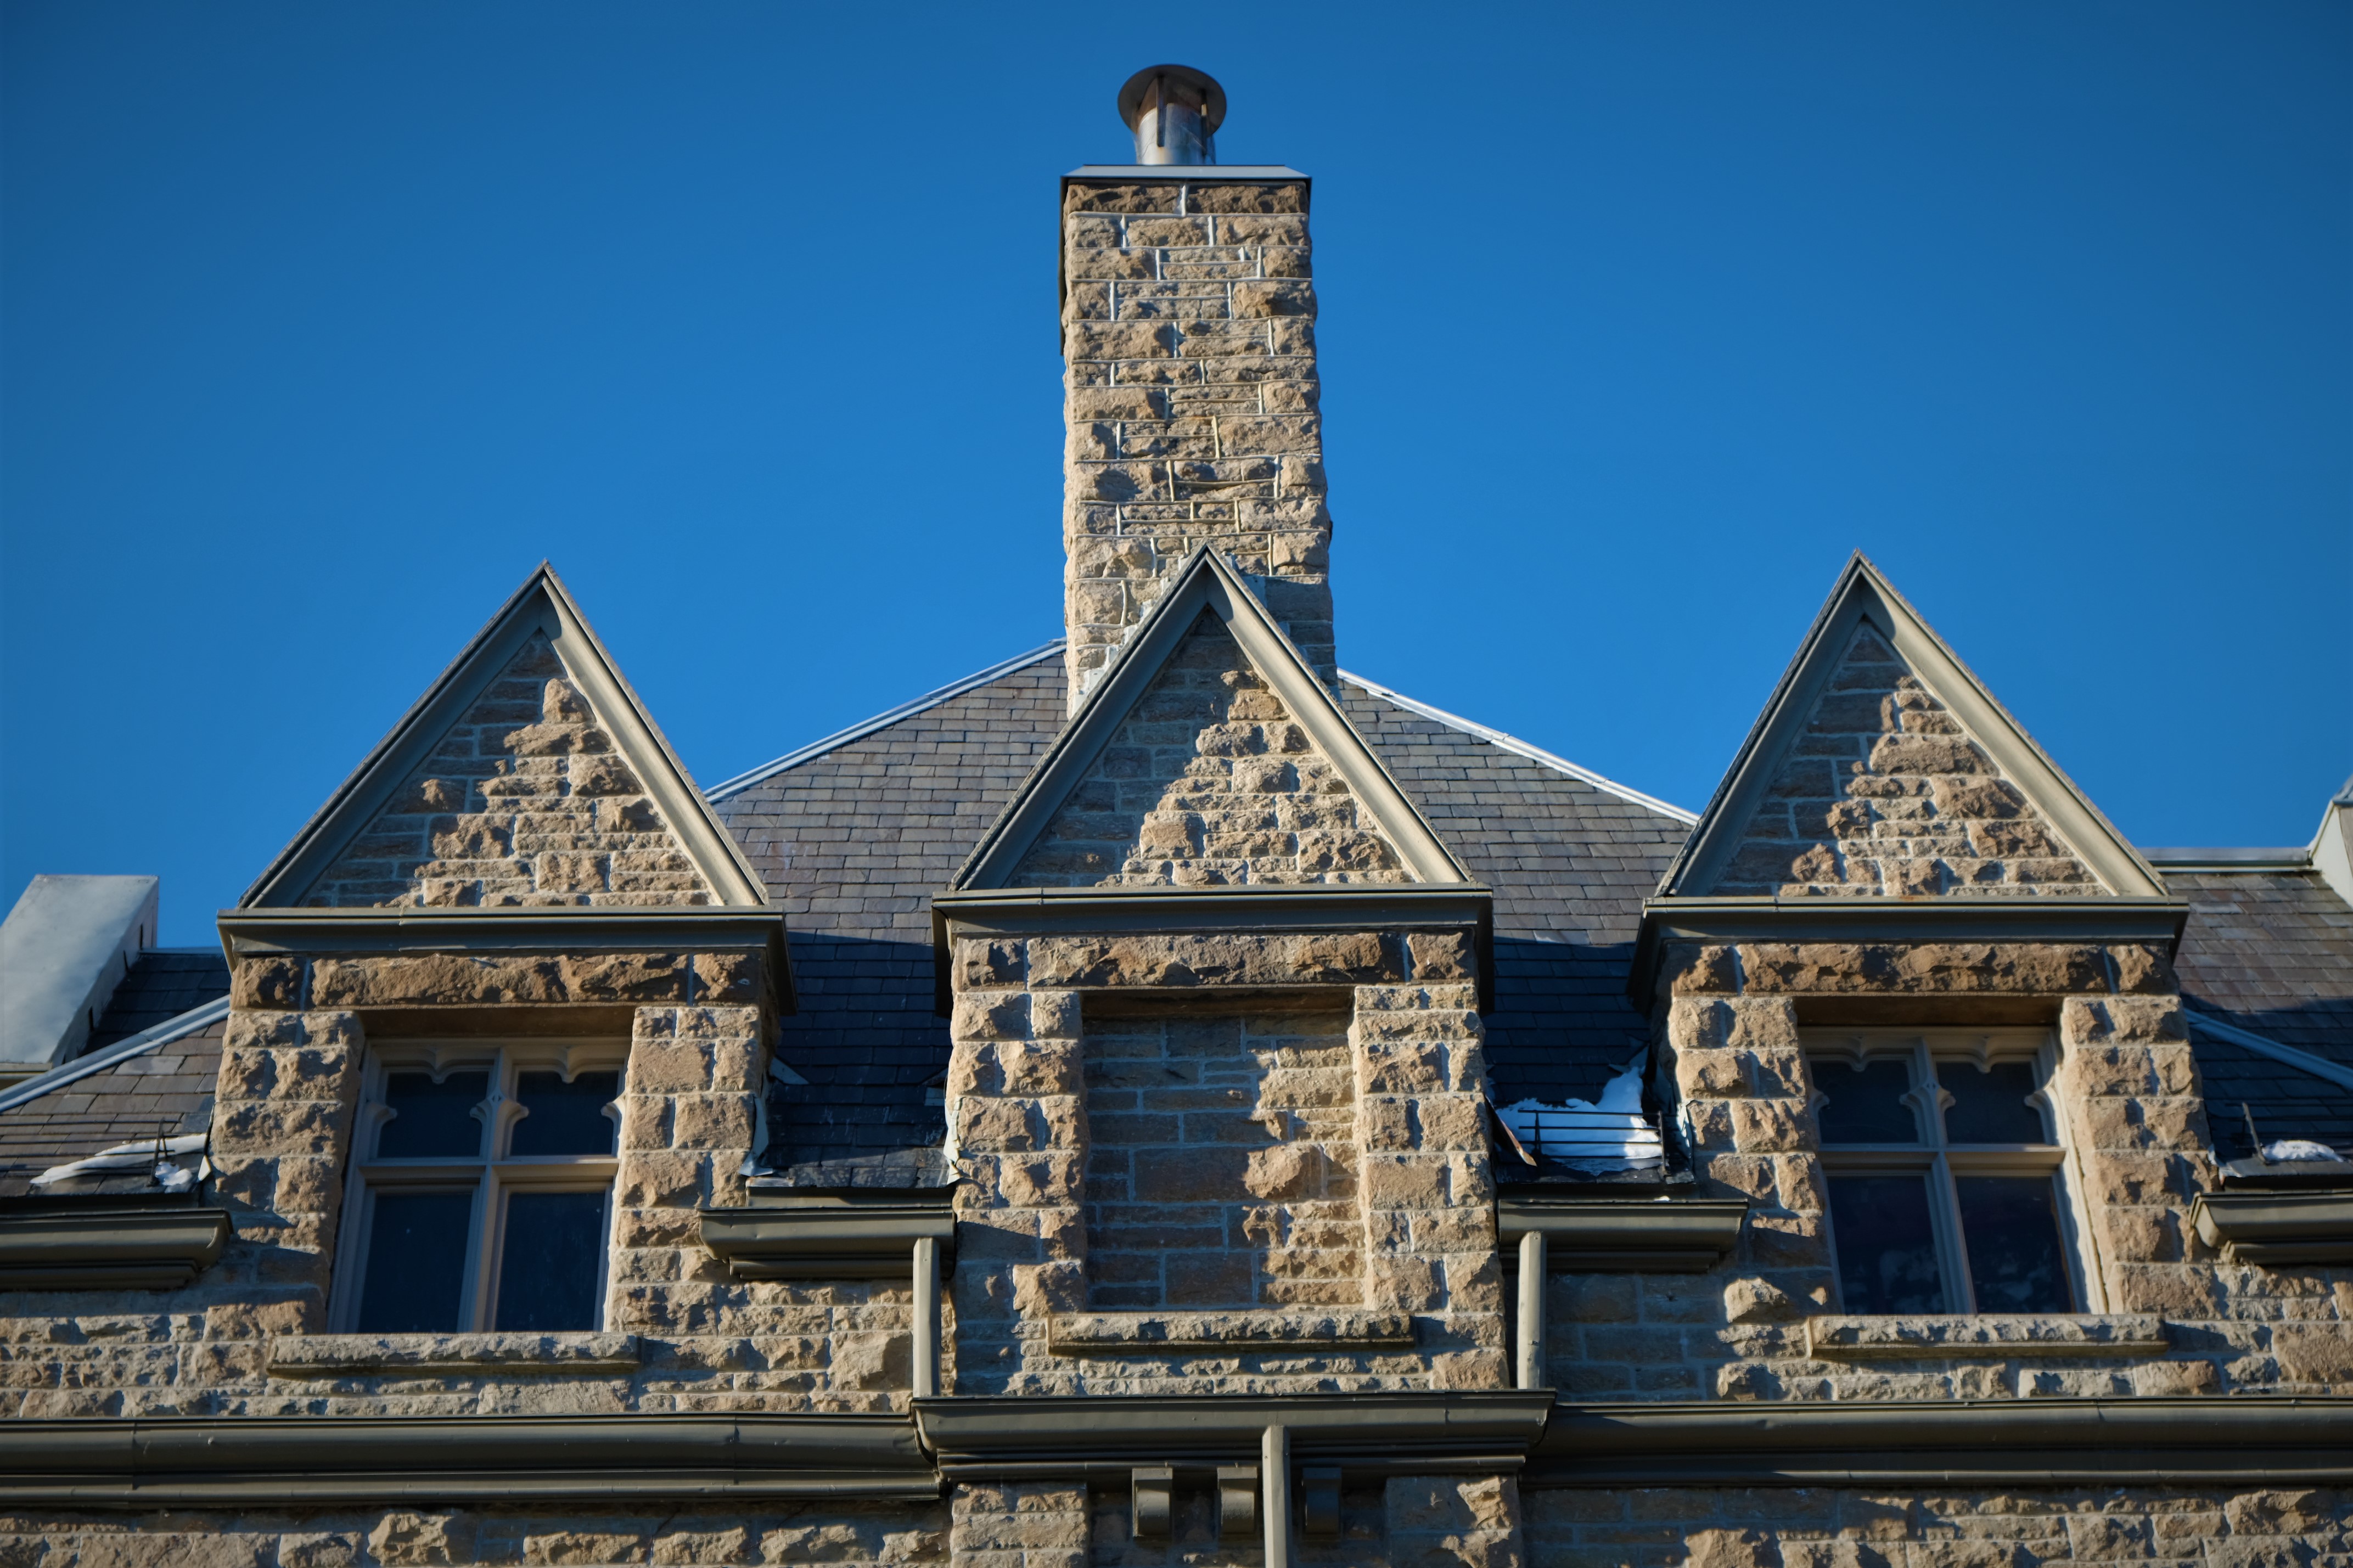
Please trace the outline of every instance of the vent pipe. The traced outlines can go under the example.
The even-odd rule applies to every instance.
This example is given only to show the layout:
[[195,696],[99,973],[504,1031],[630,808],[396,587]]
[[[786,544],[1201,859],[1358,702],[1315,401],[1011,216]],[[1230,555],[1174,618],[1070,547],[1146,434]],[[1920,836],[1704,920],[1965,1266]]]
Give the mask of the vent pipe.
[[1120,117],[1134,134],[1137,165],[1196,165],[1215,163],[1214,135],[1225,117],[1225,94],[1219,83],[1206,73],[1187,66],[1170,64],[1149,67],[1132,77],[1118,93]]

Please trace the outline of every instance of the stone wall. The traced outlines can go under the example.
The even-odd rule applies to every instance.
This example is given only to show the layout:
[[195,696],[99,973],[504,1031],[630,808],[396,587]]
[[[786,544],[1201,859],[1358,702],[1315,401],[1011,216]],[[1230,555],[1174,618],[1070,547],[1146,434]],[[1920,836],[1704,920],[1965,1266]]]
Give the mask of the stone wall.
[[1217,616],[1206,610],[1012,876],[1016,886],[1287,884],[1408,880],[1395,851],[1278,696],[1250,666]]
[[677,1507],[666,1501],[638,1507],[344,1509],[300,1512],[259,1510],[121,1512],[0,1512],[0,1561],[14,1568],[462,1568],[514,1565],[523,1568],[597,1568],[650,1564],[664,1568],[822,1563],[878,1567],[947,1561],[944,1505],[828,1500],[805,1504],[743,1503]]
[[1721,893],[1796,896],[2085,894],[2103,890],[2091,872],[1880,636],[1866,625],[1859,629],[1715,889]]
[[1086,1172],[1089,1306],[1097,1308],[1358,1306],[1363,1299],[1364,1226],[1356,1200],[1356,1093],[1345,1010],[1196,1016],[1087,1016],[1083,1051],[1089,1156]]
[[2136,1562],[2229,1568],[2329,1562],[2348,1549],[2353,1497],[2341,1490],[2105,1488],[1902,1490],[1823,1488],[1532,1489],[1525,1499],[1529,1560],[1552,1568],[2019,1568],[2032,1564]]
[[[1484,1071],[1469,942],[1458,933],[1346,932],[1311,936],[957,939],[948,1110],[954,1148],[968,1184],[958,1190],[959,1266],[955,1280],[959,1393],[1312,1392],[1337,1388],[1505,1386],[1501,1289],[1480,1087]],[[1364,1238],[1361,1311],[1308,1304],[1221,1313],[1090,1311],[1087,1170],[1094,1148],[1085,1079],[1088,1009],[1117,999],[1121,1011],[1218,1012],[1218,988],[1280,986],[1295,1005],[1319,992],[1346,1012],[1357,1171],[1355,1205]],[[1254,1262],[1257,1300],[1279,1300],[1267,1260],[1281,1256],[1246,1230],[1235,1250]],[[1246,1152],[1230,1203],[1258,1214]],[[1154,1351],[1159,1340],[1201,1342],[1182,1350]],[[1291,1157],[1268,1148],[1262,1175]],[[1069,1352],[1080,1330],[1095,1339],[1082,1352]]]
[[1231,554],[1246,574],[1265,579],[1264,599],[1327,683],[1336,680],[1327,566],[1331,525],[1325,504],[1304,184],[1167,184],[1071,186],[1063,215],[1063,347],[1067,362],[1066,613],[1072,710],[1177,564],[1205,541]]
[[[2187,1216],[2194,1194],[2217,1185],[2196,1073],[2172,974],[2160,955],[2135,945],[1794,946],[1671,948],[1662,973],[1657,1094],[1676,1110],[1704,1188],[1752,1204],[1740,1246],[1718,1269],[1701,1276],[1556,1276],[1548,1286],[1548,1364],[1552,1382],[1571,1398],[1936,1399],[2072,1395],[2353,1393],[2353,1269],[2221,1264],[2197,1238]],[[1799,1044],[1799,1017],[1827,1004],[1895,1005],[1927,1024],[1957,1006],[2030,999],[2054,1016],[2060,1058],[2052,1095],[2062,1114],[2098,1324],[1973,1331],[1969,1319],[1924,1319],[1859,1342],[1840,1334],[1810,1075]]]
[[[771,1029],[758,960],[737,954],[611,953],[561,957],[429,955],[244,960],[236,968],[213,1126],[211,1195],[232,1212],[236,1236],[221,1258],[181,1291],[0,1293],[0,1414],[38,1417],[191,1415],[566,1413],[586,1411],[877,1410],[902,1407],[911,1386],[913,1304],[904,1283],[740,1283],[700,1244],[696,1207],[742,1203]],[[629,1037],[604,1333],[331,1336],[328,1311],[364,1048],[362,1005],[383,1033],[413,1039],[437,1031],[436,1005],[481,1029],[488,1003],[528,1031],[533,1013],[517,1002],[557,1005]]]
[[311,906],[701,905],[712,901],[712,893],[544,637],[535,634],[396,793],[390,804],[323,873],[302,900]]

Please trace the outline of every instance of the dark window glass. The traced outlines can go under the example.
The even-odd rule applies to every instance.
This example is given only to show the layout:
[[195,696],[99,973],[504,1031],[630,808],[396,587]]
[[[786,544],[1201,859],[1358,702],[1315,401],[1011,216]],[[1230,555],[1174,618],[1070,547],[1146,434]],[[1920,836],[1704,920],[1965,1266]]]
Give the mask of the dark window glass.
[[1947,1142],[2043,1143],[2048,1138],[2042,1112],[2026,1100],[2038,1088],[2031,1062],[1997,1062],[1983,1071],[1972,1061],[1947,1060],[1936,1063],[1938,1084],[1954,1100],[1945,1112]]
[[603,1261],[605,1194],[601,1192],[516,1192],[509,1197],[495,1327],[501,1331],[543,1331],[586,1330],[596,1328],[596,1300]]
[[1818,1112],[1823,1142],[1917,1143],[1920,1136],[1913,1110],[1900,1098],[1911,1089],[1908,1064],[1900,1060],[1873,1060],[1857,1068],[1839,1060],[1814,1062],[1816,1084],[1827,1098]]
[[1939,1311],[1946,1309],[1924,1176],[1917,1175],[1830,1176],[1828,1185],[1844,1311],[1859,1314]]
[[579,1074],[568,1084],[554,1071],[531,1071],[518,1074],[517,1097],[526,1112],[512,1131],[510,1153],[516,1156],[590,1154],[611,1154],[615,1150],[617,1125],[603,1110],[618,1093],[619,1074],[616,1071]]
[[1955,1180],[1968,1265],[1979,1312],[2069,1312],[2074,1310],[2062,1250],[2054,1183],[2050,1177],[1960,1176]]
[[377,1155],[383,1158],[422,1157],[476,1157],[480,1152],[483,1123],[470,1112],[489,1093],[487,1071],[453,1072],[438,1083],[426,1072],[404,1072],[386,1075],[385,1100],[395,1114],[384,1123],[378,1138]]
[[448,1332],[459,1331],[465,1266],[473,1197],[470,1193],[379,1193],[375,1199],[357,1328],[362,1332]]

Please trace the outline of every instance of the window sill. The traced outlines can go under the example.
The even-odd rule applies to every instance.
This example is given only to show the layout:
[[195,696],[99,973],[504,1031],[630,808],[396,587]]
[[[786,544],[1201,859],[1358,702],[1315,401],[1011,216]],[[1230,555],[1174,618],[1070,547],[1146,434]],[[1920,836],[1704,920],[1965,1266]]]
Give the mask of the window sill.
[[585,1332],[561,1333],[345,1334],[282,1336],[271,1341],[267,1363],[269,1375],[285,1378],[330,1378],[353,1373],[461,1373],[491,1371],[508,1373],[563,1373],[628,1372],[641,1364],[638,1335]]
[[1276,1310],[1238,1310],[1224,1311],[1147,1311],[1059,1314],[1049,1319],[1049,1352],[1073,1356],[1199,1352],[1230,1354],[1269,1351],[1410,1349],[1414,1342],[1410,1317],[1406,1313],[1350,1310],[1314,1313]]
[[2169,1348],[2158,1315],[1970,1314],[1967,1315],[1816,1316],[1806,1320],[1810,1353],[1816,1358],[1909,1357],[1917,1359],[1991,1358],[2042,1354],[2062,1355],[2136,1354],[2160,1352]]

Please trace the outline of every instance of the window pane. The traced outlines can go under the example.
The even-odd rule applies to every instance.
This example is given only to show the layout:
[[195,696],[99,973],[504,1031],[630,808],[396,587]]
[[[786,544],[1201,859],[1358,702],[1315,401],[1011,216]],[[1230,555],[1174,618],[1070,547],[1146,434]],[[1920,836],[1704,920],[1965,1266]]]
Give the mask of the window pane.
[[462,1329],[464,1275],[473,1196],[470,1193],[385,1193],[375,1194],[356,1330],[363,1332],[450,1332]]
[[603,1110],[618,1094],[619,1072],[580,1073],[567,1085],[556,1071],[535,1071],[518,1074],[517,1097],[527,1113],[516,1123],[511,1137],[511,1153],[517,1156],[586,1154],[609,1154],[614,1152],[617,1127]]
[[1988,1312],[2068,1312],[2074,1310],[2062,1248],[2054,1181],[2048,1177],[1957,1177],[1956,1183],[1968,1264],[1978,1310]]
[[548,1331],[596,1329],[596,1301],[603,1264],[605,1193],[599,1192],[516,1192],[509,1198],[495,1327],[501,1331]]
[[1859,1068],[1839,1060],[1814,1061],[1816,1085],[1827,1098],[1818,1112],[1823,1142],[1917,1143],[1920,1140],[1914,1110],[1900,1099],[1911,1089],[1908,1063],[1899,1060],[1871,1060]]
[[427,1072],[398,1072],[386,1075],[385,1099],[395,1113],[378,1133],[378,1157],[474,1157],[480,1155],[483,1124],[470,1111],[488,1096],[488,1071],[452,1072],[438,1084]]
[[1939,1085],[1955,1101],[1945,1111],[1947,1142],[2042,1143],[2050,1141],[2041,1110],[2026,1100],[2038,1089],[2033,1063],[2021,1061],[1994,1063],[1982,1072],[1973,1061],[1943,1060],[1936,1064]]
[[1830,1177],[1828,1185],[1844,1311],[1859,1314],[1941,1311],[1945,1307],[1925,1177],[1920,1175]]

